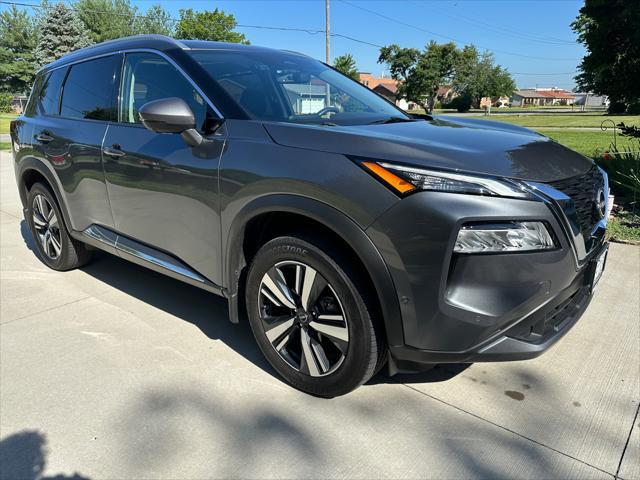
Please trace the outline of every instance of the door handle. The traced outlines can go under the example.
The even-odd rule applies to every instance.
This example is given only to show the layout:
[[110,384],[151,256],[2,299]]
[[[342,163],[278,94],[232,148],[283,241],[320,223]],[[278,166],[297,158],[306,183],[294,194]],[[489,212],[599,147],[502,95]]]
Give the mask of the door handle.
[[46,133],[42,132],[43,133],[40,133],[35,136],[36,140],[42,143],[46,143],[50,142],[54,140],[54,137],[51,136]]
[[117,158],[124,156],[126,153],[115,146],[111,147],[104,147],[102,150],[103,154],[104,154],[110,157]]

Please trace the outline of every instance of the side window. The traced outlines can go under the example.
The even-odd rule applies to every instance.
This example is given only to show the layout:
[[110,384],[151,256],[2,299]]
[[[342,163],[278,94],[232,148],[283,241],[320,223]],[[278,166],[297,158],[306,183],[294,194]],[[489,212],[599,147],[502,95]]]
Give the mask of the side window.
[[38,77],[34,86],[31,99],[27,108],[27,115],[31,116],[36,114],[43,115],[59,115],[59,103],[62,84],[66,74],[67,68],[63,67],[46,74]]
[[115,120],[114,89],[119,64],[121,59],[118,54],[72,65],[64,85],[60,115],[73,118],[103,120]]
[[126,55],[121,88],[120,103],[120,116],[119,121],[123,123],[141,123],[138,114],[138,109],[147,102],[170,97],[177,97],[183,99],[191,108],[195,116],[198,129],[204,130],[208,107],[205,101],[189,81],[172,65],[161,56],[150,53],[132,53]]

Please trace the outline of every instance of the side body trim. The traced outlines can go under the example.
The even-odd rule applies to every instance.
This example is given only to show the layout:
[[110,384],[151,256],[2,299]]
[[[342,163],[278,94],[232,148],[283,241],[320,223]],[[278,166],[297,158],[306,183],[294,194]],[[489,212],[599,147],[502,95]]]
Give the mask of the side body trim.
[[107,228],[94,224],[81,232],[82,240],[96,247],[117,255],[125,259],[211,292],[224,296],[224,290],[219,286],[211,282],[178,259],[170,255],[112,231]]

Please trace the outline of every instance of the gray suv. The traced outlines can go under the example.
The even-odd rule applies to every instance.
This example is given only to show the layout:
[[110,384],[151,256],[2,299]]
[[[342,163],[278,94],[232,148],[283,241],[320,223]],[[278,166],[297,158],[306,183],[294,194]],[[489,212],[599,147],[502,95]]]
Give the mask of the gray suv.
[[226,298],[232,323],[247,317],[260,348],[274,369],[292,386],[316,396],[331,397],[350,392],[387,364],[390,374],[418,370],[433,363],[518,360],[536,357],[564,335],[585,311],[606,260],[607,176],[591,160],[529,130],[489,121],[409,115],[363,86],[326,65],[301,54],[250,46],[198,41],[178,41],[160,36],[136,36],[92,46],[61,58],[39,71],[26,111],[10,125],[16,176],[26,219],[44,264],[61,271],[82,266],[96,247]]

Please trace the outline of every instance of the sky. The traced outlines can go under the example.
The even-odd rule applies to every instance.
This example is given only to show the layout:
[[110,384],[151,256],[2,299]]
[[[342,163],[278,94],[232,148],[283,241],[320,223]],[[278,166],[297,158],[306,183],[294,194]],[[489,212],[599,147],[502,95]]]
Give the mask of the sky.
[[[423,48],[431,39],[441,43],[453,40],[460,46],[470,43],[493,52],[497,63],[507,68],[512,74],[519,88],[550,87],[573,88],[575,71],[585,51],[582,45],[575,42],[575,36],[570,27],[583,2],[578,0],[330,0],[331,32],[373,44],[361,43],[342,37],[331,37],[331,59],[350,52],[356,60],[358,69],[378,75],[385,71],[385,66],[377,63],[379,45],[398,44],[403,47]],[[252,44],[276,48],[295,50],[323,60],[325,56],[325,40],[323,32],[312,33],[254,28],[249,26],[281,27],[324,31],[325,19],[325,0],[132,0],[142,13],[153,4],[159,3],[175,17],[179,16],[179,9],[209,10],[216,7],[234,15],[239,25],[238,30],[245,34]]]

